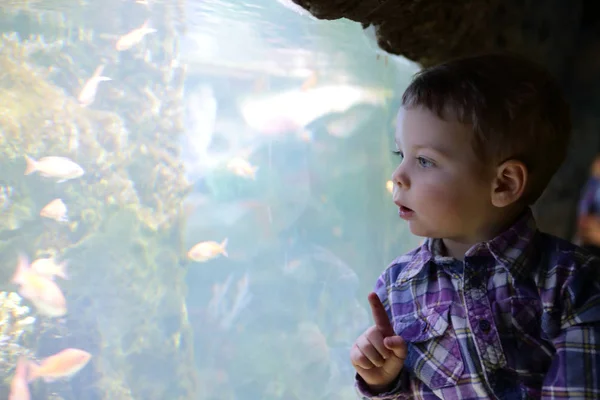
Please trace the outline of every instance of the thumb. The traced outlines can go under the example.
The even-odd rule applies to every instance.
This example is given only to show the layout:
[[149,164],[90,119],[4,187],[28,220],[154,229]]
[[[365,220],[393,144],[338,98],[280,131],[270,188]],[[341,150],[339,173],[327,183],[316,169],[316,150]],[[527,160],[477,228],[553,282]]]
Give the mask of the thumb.
[[405,359],[407,354],[407,348],[406,343],[401,336],[395,335],[396,336],[391,336],[384,338],[384,346],[393,352],[397,357],[401,359]]

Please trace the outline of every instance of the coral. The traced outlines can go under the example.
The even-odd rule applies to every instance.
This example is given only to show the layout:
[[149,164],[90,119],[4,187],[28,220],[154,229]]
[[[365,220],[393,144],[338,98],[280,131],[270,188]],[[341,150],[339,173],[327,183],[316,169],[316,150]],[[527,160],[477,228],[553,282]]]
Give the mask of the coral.
[[24,356],[29,357],[32,353],[31,349],[27,348],[24,342],[28,333],[32,333],[36,319],[32,314],[29,307],[21,303],[22,299],[17,293],[2,291],[0,294],[0,374],[5,377],[9,377],[16,364],[19,357]]
[[[190,329],[183,309],[185,290],[180,239],[182,226],[181,203],[188,189],[178,157],[177,138],[182,126],[180,113],[185,69],[176,62],[178,58],[176,42],[184,2],[153,1],[153,26],[158,30],[155,35],[128,52],[116,53],[114,39],[104,40],[99,36],[117,37],[142,24],[148,17],[148,8],[141,4],[116,0],[92,4],[64,0],[51,6],[46,2],[20,2],[18,10],[7,3],[0,3],[7,16],[15,15],[32,21],[27,30],[0,36],[0,239],[0,279],[7,285],[14,270],[16,252],[22,252],[33,258],[51,255],[68,262],[70,280],[58,282],[67,299],[68,312],[64,327],[58,321],[44,319],[45,328],[27,350],[38,359],[67,346],[84,348],[94,355],[89,367],[65,386],[58,386],[53,395],[67,400],[75,398],[130,399],[187,399],[197,397],[196,373],[192,362],[193,348]],[[75,180],[59,183],[36,174],[24,176],[24,155],[37,159],[48,155],[68,157],[83,167],[85,175]],[[77,101],[78,91],[98,65],[105,65],[104,73],[114,80],[100,86],[94,104],[83,108]],[[58,223],[40,218],[39,211],[48,201],[59,196],[68,207],[68,223]],[[90,379],[83,386],[94,393],[74,393],[78,379]],[[144,55],[151,52],[152,60]]]

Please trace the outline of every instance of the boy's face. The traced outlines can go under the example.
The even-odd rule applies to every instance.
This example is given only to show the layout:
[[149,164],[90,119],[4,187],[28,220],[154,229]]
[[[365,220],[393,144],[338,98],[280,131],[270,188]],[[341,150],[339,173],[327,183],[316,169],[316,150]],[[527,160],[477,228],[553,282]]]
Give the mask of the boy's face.
[[399,215],[408,221],[412,233],[418,236],[449,239],[462,243],[474,243],[482,240],[487,225],[493,217],[494,208],[491,202],[492,184],[495,172],[494,168],[482,166],[476,156],[471,143],[471,132],[462,123],[451,121],[444,121],[425,108],[417,107],[408,109],[402,108],[398,114],[395,140],[401,161],[392,176],[394,187],[394,201],[399,207]]

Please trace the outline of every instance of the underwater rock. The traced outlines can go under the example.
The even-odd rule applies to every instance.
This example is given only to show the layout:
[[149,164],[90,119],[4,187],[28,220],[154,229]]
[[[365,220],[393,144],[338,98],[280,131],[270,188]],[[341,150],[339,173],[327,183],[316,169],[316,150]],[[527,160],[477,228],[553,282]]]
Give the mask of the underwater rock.
[[567,61],[556,57],[556,53],[565,54],[574,51],[570,46],[578,33],[581,13],[581,1],[566,3],[558,1],[506,1],[492,0],[451,3],[440,0],[419,1],[415,0],[382,1],[374,0],[361,1],[351,0],[292,0],[319,19],[332,19],[347,18],[361,23],[364,27],[374,25],[378,44],[384,50],[393,54],[401,55],[424,66],[432,65],[457,56],[493,50],[509,50],[521,52],[549,65],[557,72],[561,71]]

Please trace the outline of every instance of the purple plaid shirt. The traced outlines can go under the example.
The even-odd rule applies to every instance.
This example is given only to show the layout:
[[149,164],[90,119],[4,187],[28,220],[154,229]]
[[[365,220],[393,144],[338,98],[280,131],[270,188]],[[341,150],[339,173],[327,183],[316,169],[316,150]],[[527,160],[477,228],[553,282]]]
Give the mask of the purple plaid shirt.
[[474,245],[465,255],[464,262],[440,255],[441,240],[429,239],[420,247],[394,260],[377,281],[375,290],[384,305],[395,330],[408,344],[408,356],[394,389],[378,395],[371,394],[363,380],[357,375],[356,386],[361,399],[540,399],[600,399],[600,260],[568,242],[538,231],[530,209],[512,227],[492,240]]

